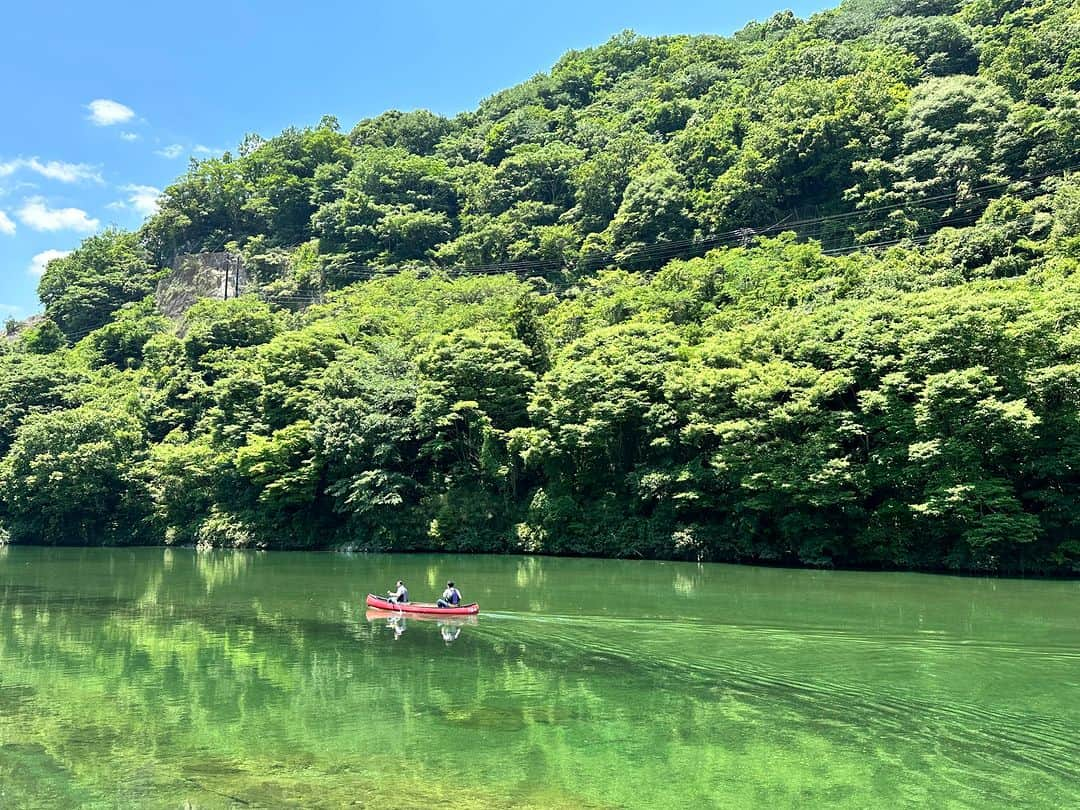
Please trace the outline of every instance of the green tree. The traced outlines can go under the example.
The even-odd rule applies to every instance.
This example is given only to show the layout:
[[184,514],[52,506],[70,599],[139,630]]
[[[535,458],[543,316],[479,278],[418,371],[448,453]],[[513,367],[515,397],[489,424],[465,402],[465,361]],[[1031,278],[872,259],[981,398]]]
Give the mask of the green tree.
[[161,275],[135,233],[108,230],[85,240],[73,253],[49,263],[38,285],[38,294],[45,308],[46,315],[58,326],[68,339],[76,339],[105,324],[116,311],[125,304],[141,300],[151,293]]
[[994,142],[1008,112],[1009,99],[1002,89],[982,77],[950,76],[930,80],[914,89],[908,114],[905,120],[901,154],[887,165],[878,159],[859,162],[858,167],[881,186],[877,188],[863,187],[858,194],[860,207],[894,206],[886,225],[864,234],[871,241],[886,233],[913,233],[937,220],[954,216],[959,212],[978,210],[986,203],[981,192],[996,179],[993,169]]
[[70,410],[36,414],[26,418],[0,468],[0,486],[4,522],[15,541],[43,544],[136,544],[144,537],[145,503],[133,469],[146,445],[140,422],[124,413],[87,405]]

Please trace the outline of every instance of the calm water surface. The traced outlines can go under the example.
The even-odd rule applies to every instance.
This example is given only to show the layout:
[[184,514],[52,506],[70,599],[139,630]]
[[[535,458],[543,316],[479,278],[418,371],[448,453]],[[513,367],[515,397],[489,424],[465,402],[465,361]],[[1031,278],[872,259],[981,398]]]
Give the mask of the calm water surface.
[[[712,565],[468,556],[399,556],[0,547],[0,807],[435,807],[557,808],[778,807],[1080,807],[1080,582],[1003,581],[896,574],[795,571]],[[398,621],[364,609],[364,592],[385,590],[400,576],[416,598],[432,598],[451,577],[483,611],[474,622]]]

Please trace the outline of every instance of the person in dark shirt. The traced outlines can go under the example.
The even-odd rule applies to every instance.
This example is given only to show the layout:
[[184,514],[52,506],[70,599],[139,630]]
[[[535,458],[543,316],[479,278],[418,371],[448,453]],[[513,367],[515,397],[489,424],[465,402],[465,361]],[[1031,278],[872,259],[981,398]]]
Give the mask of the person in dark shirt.
[[443,593],[441,598],[437,601],[436,606],[442,608],[455,607],[460,604],[461,598],[461,594],[455,586],[453,581],[448,581],[447,586]]

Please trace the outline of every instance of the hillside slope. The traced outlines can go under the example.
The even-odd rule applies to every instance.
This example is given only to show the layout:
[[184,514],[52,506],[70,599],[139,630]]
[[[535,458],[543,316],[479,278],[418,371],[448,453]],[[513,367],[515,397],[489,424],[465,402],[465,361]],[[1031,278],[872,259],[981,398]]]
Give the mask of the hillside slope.
[[[266,140],[249,136],[235,155],[199,162],[167,189],[160,212],[137,233],[104,232],[47,268],[39,290],[49,318],[0,348],[0,520],[16,542],[201,542],[205,544],[545,552],[1013,572],[1080,571],[1080,424],[1080,184],[1069,173],[1080,160],[1080,4],[1073,2],[858,0],[804,21],[782,13],[729,37],[618,37],[595,49],[567,54],[554,68],[454,119],[392,111],[343,133],[334,118]],[[241,254],[257,295],[195,304],[177,324],[156,312],[150,293],[180,255],[225,250]]]

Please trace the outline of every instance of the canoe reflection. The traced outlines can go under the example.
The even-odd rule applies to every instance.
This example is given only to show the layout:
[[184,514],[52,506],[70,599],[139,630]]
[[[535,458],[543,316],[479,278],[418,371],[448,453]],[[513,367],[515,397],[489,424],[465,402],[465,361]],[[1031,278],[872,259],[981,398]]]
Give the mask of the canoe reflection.
[[394,633],[395,640],[405,632],[409,623],[415,622],[435,624],[443,640],[448,644],[456,640],[460,636],[462,625],[478,625],[478,617],[474,615],[462,616],[441,616],[421,614],[410,614],[394,613],[382,610],[370,609],[364,614],[369,623],[384,622]]

